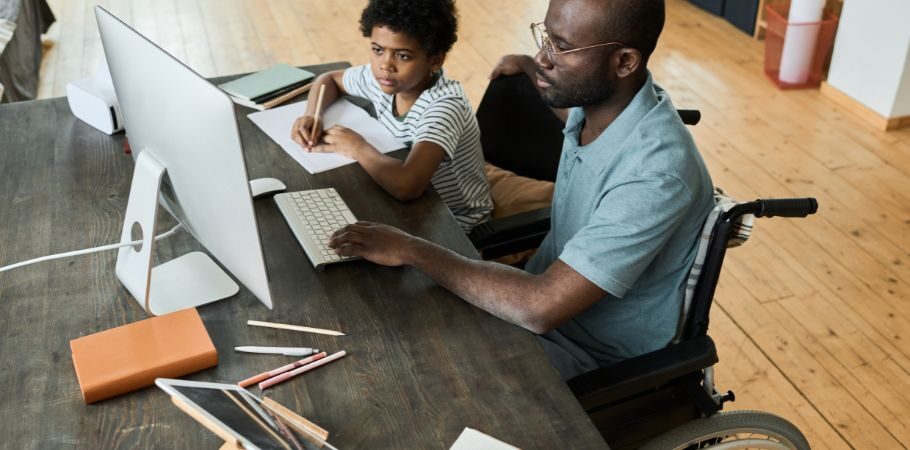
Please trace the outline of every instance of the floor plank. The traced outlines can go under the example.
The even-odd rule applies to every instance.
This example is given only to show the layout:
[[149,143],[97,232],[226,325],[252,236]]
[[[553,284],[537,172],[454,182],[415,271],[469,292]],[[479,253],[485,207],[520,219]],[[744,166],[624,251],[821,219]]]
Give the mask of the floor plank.
[[713,310],[712,323],[712,334],[724,337],[716,340],[720,363],[715,366],[716,387],[720,393],[732,389],[736,396],[736,402],[725,404],[725,410],[752,410],[765,411],[787,418],[802,431],[810,443],[823,443],[826,449],[851,448],[844,439],[801,391],[790,382],[777,366],[762,353],[757,345],[737,323],[732,320],[722,306],[718,306]]

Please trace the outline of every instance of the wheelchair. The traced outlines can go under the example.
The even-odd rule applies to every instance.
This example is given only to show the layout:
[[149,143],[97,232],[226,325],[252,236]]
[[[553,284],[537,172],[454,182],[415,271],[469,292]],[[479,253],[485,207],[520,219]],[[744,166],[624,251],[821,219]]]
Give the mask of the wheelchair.
[[[817,201],[811,198],[796,199],[762,199],[738,204],[717,214],[706,243],[704,260],[688,308],[682,311],[678,338],[665,348],[588,372],[567,381],[568,385],[610,447],[614,449],[740,449],[749,448],[802,450],[811,448],[800,430],[785,419],[769,413],[757,411],[721,412],[725,403],[736,400],[733,391],[719,393],[714,384],[714,365],[719,361],[714,342],[708,334],[709,315],[726,251],[740,219],[750,214],[757,218],[776,217],[804,217],[817,211]],[[562,144],[562,123],[541,100],[538,93],[527,77],[518,75],[495,79],[490,84],[477,111],[485,156],[488,162],[521,175],[554,181]],[[469,236],[486,260],[539,246],[549,229],[549,207],[492,221],[476,227]],[[679,110],[683,123],[695,125],[700,119],[699,111]]]

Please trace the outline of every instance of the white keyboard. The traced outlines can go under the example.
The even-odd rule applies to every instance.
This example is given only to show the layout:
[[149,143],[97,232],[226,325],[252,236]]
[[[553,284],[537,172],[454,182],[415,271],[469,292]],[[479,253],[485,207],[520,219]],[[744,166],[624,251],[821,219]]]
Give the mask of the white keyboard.
[[334,250],[327,246],[327,242],[335,231],[348,224],[358,221],[333,187],[329,188],[276,194],[274,198],[282,214],[313,265],[318,270],[322,270],[325,265],[360,258],[340,256],[336,254]]

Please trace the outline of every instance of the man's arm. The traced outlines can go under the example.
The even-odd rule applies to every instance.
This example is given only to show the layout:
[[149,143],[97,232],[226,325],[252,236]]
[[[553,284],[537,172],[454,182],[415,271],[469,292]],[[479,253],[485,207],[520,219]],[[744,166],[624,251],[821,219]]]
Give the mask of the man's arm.
[[[498,62],[489,76],[491,80],[503,75],[515,75],[523,72],[530,80],[540,94],[541,89],[537,84],[537,64],[531,56],[513,54],[503,56]],[[568,115],[568,110],[550,107],[553,112],[562,122],[566,122]]]
[[329,243],[339,254],[360,256],[378,264],[394,266],[410,265],[422,271],[436,282],[472,304],[498,317],[539,334],[543,334],[565,322],[586,309],[606,295],[604,291],[558,259],[543,274],[535,275],[513,267],[492,262],[472,260],[449,250],[386,225],[359,222],[336,231]]

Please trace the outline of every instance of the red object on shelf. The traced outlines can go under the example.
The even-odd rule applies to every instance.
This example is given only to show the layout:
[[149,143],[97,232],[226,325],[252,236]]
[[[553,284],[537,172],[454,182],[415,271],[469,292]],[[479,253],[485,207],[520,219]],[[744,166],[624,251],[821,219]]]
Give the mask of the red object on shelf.
[[[837,27],[838,18],[827,10],[824,14],[823,18],[820,22],[789,23],[786,18],[789,10],[789,3],[774,3],[766,6],[766,12],[765,16],[767,24],[765,38],[765,75],[781,89],[794,89],[815,88],[819,86],[823,78],[823,71],[832,48]],[[805,82],[797,83],[791,83],[781,80],[779,76],[787,31],[802,32],[813,29],[817,29],[817,36],[809,65],[809,73]]]

